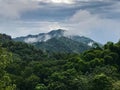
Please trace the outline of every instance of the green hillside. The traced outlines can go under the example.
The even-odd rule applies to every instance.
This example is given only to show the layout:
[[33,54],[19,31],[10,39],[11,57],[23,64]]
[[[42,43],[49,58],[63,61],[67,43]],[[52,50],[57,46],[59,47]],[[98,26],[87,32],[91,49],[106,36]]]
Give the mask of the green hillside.
[[[120,42],[116,43],[109,42],[102,47],[97,46],[80,54],[81,53],[64,53],[66,52],[60,53],[54,53],[50,54],[49,52],[44,52],[38,49],[31,45],[25,43],[17,42],[12,41],[7,38],[5,40],[3,35],[2,35],[0,42],[1,43],[0,50],[0,90],[120,90]],[[2,38],[3,40],[4,38],[4,42],[3,42]]]
[[34,47],[35,45],[36,47],[41,49],[42,50],[48,51],[51,52],[62,53],[66,52],[67,53],[75,53],[82,52],[91,48],[91,47],[85,44],[75,41],[72,40],[65,37],[60,37],[62,38],[53,38],[45,42],[42,42],[34,43]]

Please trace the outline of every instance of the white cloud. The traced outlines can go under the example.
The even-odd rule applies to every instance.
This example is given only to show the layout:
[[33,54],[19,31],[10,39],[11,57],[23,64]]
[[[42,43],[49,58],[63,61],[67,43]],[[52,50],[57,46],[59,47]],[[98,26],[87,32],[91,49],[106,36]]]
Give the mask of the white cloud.
[[22,13],[27,11],[32,10],[39,8],[39,6],[37,2],[34,2],[30,0],[1,0],[0,3],[0,16],[6,18],[12,18],[13,19],[20,18],[21,14]]
[[23,40],[27,43],[32,43],[37,42],[37,38],[30,38]]
[[73,0],[50,0],[54,3],[59,3],[72,4],[73,2]]
[[62,4],[60,3],[67,4],[73,4],[74,2],[74,0],[34,0],[32,1],[37,1],[47,3],[51,3]]
[[95,19],[98,17],[94,15],[94,17],[89,11],[85,10],[80,10],[78,11],[70,18],[70,22],[74,22],[77,23],[86,21],[90,20]]
[[[77,12],[70,18],[70,21],[73,21],[70,23],[68,23],[68,27],[71,31],[71,33],[74,33],[84,35],[92,38],[96,40],[97,41],[104,43],[108,41],[115,41],[115,42],[119,40],[120,36],[119,38],[120,28],[120,22],[116,20],[112,19],[108,19],[99,17],[99,15],[95,15],[90,13],[89,11],[85,10],[81,10]],[[73,27],[70,27],[71,26]]]
[[57,22],[55,23],[51,23],[53,24],[48,25],[49,29],[51,30],[64,29],[64,30],[68,29],[60,25],[61,24]]

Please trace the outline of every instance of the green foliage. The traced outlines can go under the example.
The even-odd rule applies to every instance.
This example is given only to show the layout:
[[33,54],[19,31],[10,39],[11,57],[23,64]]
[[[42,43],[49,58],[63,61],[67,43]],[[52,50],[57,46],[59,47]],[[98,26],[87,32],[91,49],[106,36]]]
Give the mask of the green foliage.
[[62,38],[53,38],[45,42],[40,42],[34,43],[34,45],[42,50],[44,50],[50,53],[50,52],[55,53],[80,53],[91,48],[92,47],[90,47],[87,45],[83,43],[75,41],[71,39],[64,37],[60,37]]
[[15,90],[16,85],[14,83],[13,85],[10,77],[9,74],[6,73],[5,69],[12,61],[12,54],[8,52],[4,49],[0,47],[0,90]]
[[[106,43],[103,48],[96,45],[95,46],[95,47],[90,50],[86,51],[81,54],[82,53],[67,53],[63,50],[65,49],[69,49],[67,50],[71,51],[71,49],[75,49],[70,42],[66,39],[66,41],[69,45],[70,48],[65,47],[67,48],[63,48],[62,46],[63,44],[67,46],[67,44],[62,40],[66,38],[61,39],[60,42],[53,43],[53,46],[48,47],[51,48],[48,50],[52,51],[52,47],[57,51],[58,49],[58,52],[53,52],[55,53],[41,51],[41,50],[29,44],[24,43],[20,42],[15,42],[10,39],[0,36],[1,40],[0,55],[0,90],[120,90],[120,42],[119,42],[115,44],[111,42]],[[58,53],[60,49],[64,52],[62,53]],[[54,47],[55,44],[61,48]],[[82,48],[78,44],[74,43],[75,44],[79,47]],[[44,44],[46,48],[47,45]],[[80,49],[81,50],[84,48]]]
[[118,81],[120,80],[116,81],[113,83],[113,86],[112,90],[120,90],[120,81]]
[[91,90],[111,90],[112,86],[112,84],[111,79],[104,74],[99,74],[101,75],[97,75],[93,78],[92,83],[93,84]]
[[29,90],[33,90],[35,87],[36,86],[40,83],[39,82],[40,78],[37,76],[33,74],[32,75],[28,77],[25,79],[26,89],[28,88]]
[[35,90],[48,90],[46,86],[43,84],[37,84],[37,87],[36,85]]

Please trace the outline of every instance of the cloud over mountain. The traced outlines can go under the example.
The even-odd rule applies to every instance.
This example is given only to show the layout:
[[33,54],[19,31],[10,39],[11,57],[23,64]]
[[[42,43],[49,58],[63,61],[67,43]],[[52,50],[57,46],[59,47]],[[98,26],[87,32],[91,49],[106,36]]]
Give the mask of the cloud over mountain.
[[[120,1],[118,0],[70,0],[0,0],[0,32],[9,34],[13,36],[14,37],[19,36],[23,36],[29,34],[36,34],[42,32],[47,32],[53,29],[57,29],[61,28],[64,29],[69,30],[70,33],[80,34],[88,36],[100,42],[104,43],[109,40],[116,41],[119,39],[120,27],[120,9],[119,11],[120,5]],[[101,37],[103,38],[105,39],[101,39]]]

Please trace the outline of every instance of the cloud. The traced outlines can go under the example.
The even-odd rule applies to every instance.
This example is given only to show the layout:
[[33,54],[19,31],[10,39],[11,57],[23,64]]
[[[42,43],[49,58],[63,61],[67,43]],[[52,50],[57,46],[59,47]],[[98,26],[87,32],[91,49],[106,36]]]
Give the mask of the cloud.
[[60,28],[63,29],[68,30],[68,34],[75,34],[89,37],[95,40],[96,41],[103,43],[106,43],[108,41],[112,41],[117,42],[119,40],[119,36],[120,30],[119,31],[120,25],[120,21],[114,20],[115,19],[101,18],[99,15],[93,14],[87,10],[78,10],[75,14],[68,19],[65,19],[67,20],[61,22],[57,21],[56,22],[54,21],[25,21],[11,22],[7,24],[9,25],[4,24],[2,25],[0,31],[3,32],[8,32],[6,33],[12,35],[12,37],[25,36],[29,34],[36,34],[45,32],[49,32],[51,30],[55,30]]
[[1,0],[0,3],[0,15],[3,19],[3,17],[6,18],[12,18],[13,19],[20,18],[21,14],[21,13],[32,10],[39,8],[39,7],[38,3],[34,2],[30,0]]
[[2,32],[12,36],[14,39],[14,37],[25,36],[29,34],[31,34],[35,35],[36,34],[50,32],[48,31],[55,30],[60,28],[63,29],[67,29],[63,27],[61,23],[57,22],[42,21],[29,21],[31,22],[27,21],[16,21],[14,22],[10,23],[12,22],[10,22],[6,24],[6,23],[1,25],[0,28],[0,32]]
[[[60,28],[68,30],[70,34],[77,34],[86,36],[91,38],[99,42],[100,42],[104,43],[108,41],[112,41],[116,42],[119,38],[120,28],[120,12],[119,7],[120,9],[120,4],[119,0],[71,0],[60,0],[59,2],[50,0],[0,0],[0,32],[3,32],[12,35],[12,37],[23,36],[30,34],[36,34],[44,32],[47,32],[54,29],[58,29]],[[68,1],[69,2],[75,2],[70,4],[65,3]],[[2,22],[2,18],[3,20],[5,22]]]
[[[49,14],[53,16],[53,17],[49,16],[51,17],[49,18],[59,17],[59,15],[60,13],[62,15],[66,15],[65,17],[70,15],[74,15],[73,14],[76,10],[83,9],[89,10],[90,12],[94,13],[98,13],[107,17],[112,16],[113,16],[113,12],[113,10],[115,14],[114,15],[118,15],[117,14],[119,11],[119,5],[120,5],[119,1],[115,0],[114,1],[112,0],[105,0],[107,1],[101,0],[0,0],[0,14],[1,18],[0,19],[5,18],[10,19],[8,18],[13,19],[20,19],[24,17],[24,15],[27,15],[26,18],[30,15],[31,15],[30,19],[39,18],[40,18],[40,14],[42,17],[42,13],[44,14],[43,16],[47,16],[44,18],[48,17]],[[37,13],[38,15],[38,16],[36,15]],[[98,11],[99,8],[99,13]],[[58,15],[57,13],[58,13],[59,13]],[[69,5],[66,5],[67,4]],[[32,13],[29,13],[30,12]],[[63,11],[63,14],[62,13]],[[55,14],[52,14],[53,13]],[[119,18],[119,15],[118,16]]]
[[83,22],[87,20],[88,21],[90,19],[94,19],[98,17],[94,15],[94,17],[89,11],[85,10],[80,10],[78,11],[70,18],[70,22],[76,22],[74,23],[82,22],[83,20]]
[[[84,35],[92,38],[96,40],[97,41],[104,43],[108,41],[113,41],[117,42],[118,41],[120,37],[119,38],[120,28],[120,21],[114,20],[115,19],[101,18],[99,15],[98,13],[98,15],[90,13],[89,11],[85,10],[80,10],[74,14],[70,19],[68,22],[69,22],[68,25],[68,29],[71,30],[71,33],[75,33],[80,35]],[[70,27],[71,26],[73,27]]]
[[42,0],[33,0],[36,1],[47,3],[55,3],[62,4],[60,3],[69,4],[73,4],[74,3],[73,0],[44,0],[46,1]]
[[50,0],[54,3],[62,3],[69,4],[73,4],[74,3],[73,0]]

